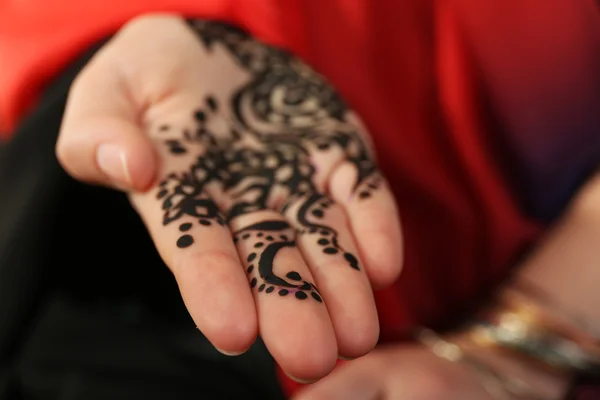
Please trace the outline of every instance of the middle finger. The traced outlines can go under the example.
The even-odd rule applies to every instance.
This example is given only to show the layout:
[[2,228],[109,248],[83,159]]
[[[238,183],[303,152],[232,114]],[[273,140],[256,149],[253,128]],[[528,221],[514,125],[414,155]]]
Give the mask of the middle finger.
[[281,215],[273,211],[264,210],[237,217],[230,223],[235,241],[255,298],[261,337],[272,355],[286,372],[298,379],[310,381],[321,378],[331,371],[337,358],[337,348],[334,332],[328,313],[308,267],[297,247],[294,230]]

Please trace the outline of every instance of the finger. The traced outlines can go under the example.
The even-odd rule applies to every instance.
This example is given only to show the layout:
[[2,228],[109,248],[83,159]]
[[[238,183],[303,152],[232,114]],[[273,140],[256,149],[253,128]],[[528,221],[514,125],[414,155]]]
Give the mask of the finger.
[[137,110],[128,97],[126,85],[118,69],[110,61],[101,59],[96,62],[92,62],[80,75],[71,88],[56,149],[58,158],[65,170],[77,179],[127,189],[144,190],[152,183],[156,170],[156,160],[151,143],[141,130],[137,122]]
[[294,400],[378,400],[383,399],[383,392],[382,377],[373,372],[379,370],[368,360],[360,359],[348,363],[342,367],[338,368],[331,374],[322,380],[303,389],[294,398]]
[[377,343],[379,332],[377,312],[371,288],[358,254],[345,214],[340,206],[321,194],[312,194],[291,201],[291,205],[285,208],[285,215],[294,223],[298,230],[298,242],[304,258],[308,264],[324,299],[336,334],[339,356],[346,358],[356,358],[367,354]]
[[364,261],[368,276],[373,286],[379,288],[393,283],[397,278],[401,270],[403,253],[402,237],[399,217],[394,198],[382,177],[373,171],[359,174],[361,166],[353,162],[347,161],[338,166],[331,176],[329,184],[329,190],[332,198],[344,207],[361,256]]
[[153,147],[146,134],[148,126],[196,102],[197,96],[206,86],[205,76],[214,76],[214,67],[205,63],[205,53],[195,36],[182,19],[171,16],[156,15],[140,17],[127,24],[92,60],[80,74],[71,89],[57,146],[57,155],[64,168],[76,178],[90,182],[106,184],[124,189],[145,190],[153,183],[158,167],[158,160],[153,151]]
[[202,189],[203,170],[189,166],[190,156],[165,158],[172,170],[185,172],[169,174],[153,189],[146,193],[131,194],[132,203],[144,221],[163,259],[173,273],[178,284],[185,304],[197,326],[218,350],[227,353],[239,353],[245,351],[256,339],[258,328],[256,311],[253,298],[229,229],[214,202]]
[[327,311],[309,270],[296,246],[293,228],[278,214],[271,211],[261,211],[235,218],[231,223],[235,233],[234,238],[245,266],[250,284],[256,299],[261,338],[282,369],[297,379],[311,382],[328,374],[334,366],[337,358],[337,350],[334,333]]

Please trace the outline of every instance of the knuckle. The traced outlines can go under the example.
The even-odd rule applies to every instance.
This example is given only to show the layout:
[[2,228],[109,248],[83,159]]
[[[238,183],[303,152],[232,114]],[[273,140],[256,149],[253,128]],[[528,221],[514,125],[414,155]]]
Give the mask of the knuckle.
[[379,338],[379,326],[376,320],[373,322],[374,318],[369,318],[366,322],[361,324],[362,326],[357,329],[355,329],[351,338],[349,338],[349,344],[354,351],[353,357],[359,357],[367,354],[375,348]]
[[194,275],[200,275],[205,278],[205,274],[201,271],[211,270],[212,271],[229,271],[229,269],[222,268],[223,265],[240,264],[239,259],[228,253],[220,250],[206,250],[208,251],[197,252],[193,254],[184,254],[174,255],[173,262],[173,272],[177,277],[188,279],[193,278]]

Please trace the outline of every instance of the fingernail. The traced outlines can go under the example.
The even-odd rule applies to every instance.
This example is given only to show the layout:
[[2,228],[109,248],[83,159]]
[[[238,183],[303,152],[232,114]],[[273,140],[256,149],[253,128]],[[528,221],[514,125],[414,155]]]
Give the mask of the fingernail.
[[339,359],[343,361],[352,361],[356,359],[357,358],[351,357],[338,356]]
[[286,372],[285,373],[289,378],[298,383],[308,385],[316,382],[316,380],[304,380],[297,378],[290,374]]
[[125,152],[120,148],[113,144],[103,144],[98,147],[96,156],[97,158],[97,163],[101,171],[117,183],[125,184],[127,185],[131,184],[131,180],[127,165]]
[[238,356],[244,353],[245,353],[245,351],[237,352],[231,352],[225,351],[216,347],[215,348],[216,350],[223,354],[227,356]]

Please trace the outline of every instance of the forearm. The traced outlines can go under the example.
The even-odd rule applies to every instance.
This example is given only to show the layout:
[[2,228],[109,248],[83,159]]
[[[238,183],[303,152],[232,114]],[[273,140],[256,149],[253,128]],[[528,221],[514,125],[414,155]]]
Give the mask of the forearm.
[[[549,232],[542,242],[517,270],[513,279],[504,287],[492,301],[491,309],[500,305],[502,299],[520,289],[523,283],[534,286],[542,295],[529,298],[541,311],[552,319],[597,338],[600,331],[600,292],[597,285],[600,281],[600,270],[598,263],[600,256],[600,174],[590,180],[586,186],[580,191],[562,217]],[[497,347],[483,347],[475,341],[473,333],[477,328],[471,325],[453,338],[466,352],[483,361],[503,376],[522,380],[544,399],[560,399],[564,397],[573,373],[547,367],[515,352],[500,351]]]
[[533,283],[540,289],[545,292],[560,309],[551,306],[549,312],[564,312],[583,322],[590,334],[600,333],[600,270],[599,266],[600,256],[600,174],[596,174],[578,194],[563,217],[551,231],[542,244],[525,262],[517,274],[516,280],[522,279]]

